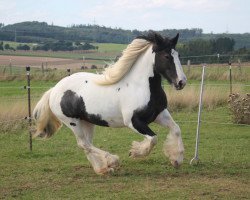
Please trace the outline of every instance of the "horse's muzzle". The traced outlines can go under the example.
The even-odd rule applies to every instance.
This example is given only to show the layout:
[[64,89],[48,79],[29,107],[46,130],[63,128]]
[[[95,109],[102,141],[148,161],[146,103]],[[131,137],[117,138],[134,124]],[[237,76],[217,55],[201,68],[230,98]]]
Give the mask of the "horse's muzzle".
[[184,88],[186,84],[186,80],[181,80],[176,83],[174,85],[176,89],[176,90],[180,90]]

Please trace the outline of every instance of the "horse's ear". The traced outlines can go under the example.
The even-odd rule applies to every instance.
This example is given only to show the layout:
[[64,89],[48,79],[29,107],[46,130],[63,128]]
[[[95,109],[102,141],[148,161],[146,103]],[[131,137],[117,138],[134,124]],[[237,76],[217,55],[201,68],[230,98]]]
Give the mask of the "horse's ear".
[[153,52],[157,52],[161,50],[162,48],[163,43],[164,45],[164,40],[161,35],[160,35],[156,33],[154,33],[154,42],[155,44],[153,46]]
[[177,34],[173,39],[172,37],[171,42],[175,47],[176,45],[179,37],[179,33],[177,33]]
[[164,40],[162,36],[156,33],[154,35],[156,45],[159,46],[163,44]]

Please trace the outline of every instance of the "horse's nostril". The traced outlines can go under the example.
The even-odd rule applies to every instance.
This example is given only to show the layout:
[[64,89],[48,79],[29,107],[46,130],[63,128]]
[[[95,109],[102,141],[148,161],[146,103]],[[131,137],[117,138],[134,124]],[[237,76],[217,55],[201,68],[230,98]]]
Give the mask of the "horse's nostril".
[[184,85],[182,80],[180,80],[178,84],[181,89],[183,86]]

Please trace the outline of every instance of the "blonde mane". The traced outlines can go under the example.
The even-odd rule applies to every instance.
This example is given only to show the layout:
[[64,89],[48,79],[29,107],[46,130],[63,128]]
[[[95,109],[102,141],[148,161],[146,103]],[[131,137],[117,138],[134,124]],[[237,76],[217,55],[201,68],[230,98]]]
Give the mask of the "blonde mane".
[[130,70],[139,56],[152,44],[148,41],[143,39],[134,39],[131,44],[130,43],[124,51],[123,51],[122,55],[116,63],[112,64],[107,68],[106,68],[104,72],[95,79],[95,82],[100,85],[109,85],[114,84],[121,80]]

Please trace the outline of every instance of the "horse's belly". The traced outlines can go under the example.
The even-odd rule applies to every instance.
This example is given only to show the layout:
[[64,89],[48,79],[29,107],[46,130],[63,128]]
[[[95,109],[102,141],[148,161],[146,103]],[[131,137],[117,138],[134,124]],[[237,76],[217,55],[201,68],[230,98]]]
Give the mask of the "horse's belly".
[[100,118],[108,123],[108,126],[113,127],[120,127],[124,126],[124,122],[122,114],[120,107],[120,103],[119,98],[116,93],[109,89],[102,90],[98,89],[98,85],[95,89],[96,92],[85,90],[85,92],[82,96],[86,106],[86,110],[88,114],[89,113],[100,116]]

